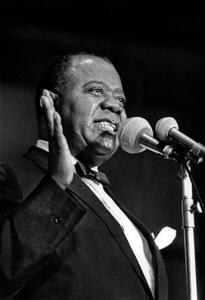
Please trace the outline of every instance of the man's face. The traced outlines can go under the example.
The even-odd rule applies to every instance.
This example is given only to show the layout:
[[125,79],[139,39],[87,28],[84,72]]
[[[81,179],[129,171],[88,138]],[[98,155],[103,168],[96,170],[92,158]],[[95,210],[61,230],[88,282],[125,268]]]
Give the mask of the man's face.
[[124,108],[125,97],[123,91],[119,75],[111,64],[99,58],[91,58],[81,57],[74,60],[71,70],[74,76],[74,81],[67,89],[60,102],[61,104],[60,111],[62,118],[64,133],[67,139],[71,152],[75,156],[81,161],[91,166],[95,165],[99,165],[109,158],[115,152],[119,146],[119,134],[121,130],[122,124],[126,118],[126,114]]

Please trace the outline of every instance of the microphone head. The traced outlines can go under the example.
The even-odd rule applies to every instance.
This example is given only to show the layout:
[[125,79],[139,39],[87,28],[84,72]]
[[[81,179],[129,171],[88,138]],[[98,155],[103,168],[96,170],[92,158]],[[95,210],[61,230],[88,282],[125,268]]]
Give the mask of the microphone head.
[[143,134],[147,134],[151,136],[153,136],[153,131],[148,121],[143,118],[139,117],[131,117],[133,118],[129,118],[125,121],[120,137],[120,145],[122,149],[126,152],[131,153],[139,153],[147,149],[144,148],[144,147],[139,144],[139,140],[142,135]]
[[179,128],[177,123],[175,119],[171,117],[166,117],[161,119],[156,123],[155,130],[157,135],[159,139],[164,140],[168,139],[169,137],[169,133],[170,129],[175,128],[178,130]]

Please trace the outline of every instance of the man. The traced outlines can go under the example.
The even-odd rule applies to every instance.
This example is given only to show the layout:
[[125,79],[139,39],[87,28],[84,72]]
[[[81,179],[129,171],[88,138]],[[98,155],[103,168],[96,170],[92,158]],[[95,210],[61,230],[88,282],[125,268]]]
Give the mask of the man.
[[[126,119],[125,105],[125,97],[119,75],[110,61],[92,54],[78,54],[57,58],[49,67],[43,77],[37,95],[37,104],[39,131],[39,139],[36,146],[31,148],[21,161],[11,167],[3,164],[0,170],[1,188],[1,255],[0,259],[1,299],[89,299],[120,300],[167,299],[167,287],[166,274],[161,257],[152,237],[147,231],[118,201],[108,188],[102,184],[100,174],[94,179],[94,174],[98,167],[115,153],[119,146],[119,136],[123,123]],[[86,171],[91,168],[87,178]]]

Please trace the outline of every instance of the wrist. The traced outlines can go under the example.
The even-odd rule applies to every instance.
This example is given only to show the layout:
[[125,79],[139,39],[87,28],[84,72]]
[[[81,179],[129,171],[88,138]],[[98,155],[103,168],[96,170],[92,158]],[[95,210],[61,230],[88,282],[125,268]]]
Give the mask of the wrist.
[[56,175],[50,175],[53,180],[64,190],[67,188],[68,188],[72,181],[71,179],[64,180],[60,177]]

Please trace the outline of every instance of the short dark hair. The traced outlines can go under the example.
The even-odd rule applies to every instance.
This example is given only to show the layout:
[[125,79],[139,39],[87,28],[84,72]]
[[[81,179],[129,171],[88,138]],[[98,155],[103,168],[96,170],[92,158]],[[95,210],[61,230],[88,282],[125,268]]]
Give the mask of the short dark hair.
[[36,92],[35,101],[37,117],[39,118],[42,112],[40,105],[40,99],[43,89],[47,89],[55,93],[60,96],[61,96],[70,82],[74,80],[74,77],[70,69],[75,58],[78,57],[86,57],[91,58],[95,57],[99,58],[111,64],[113,63],[106,57],[105,57],[91,53],[81,52],[73,54],[68,53],[54,57],[45,69],[40,79]]

